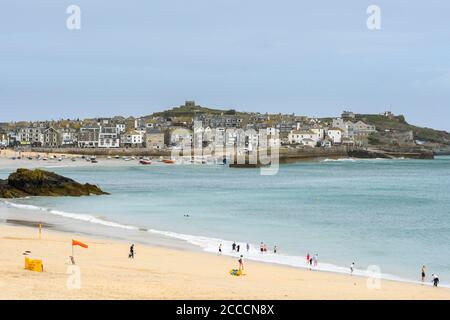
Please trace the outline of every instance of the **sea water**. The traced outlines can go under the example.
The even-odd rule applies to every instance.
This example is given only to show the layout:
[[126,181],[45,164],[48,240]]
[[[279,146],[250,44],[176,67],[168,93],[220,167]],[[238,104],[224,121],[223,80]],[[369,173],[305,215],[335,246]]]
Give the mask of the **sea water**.
[[[56,165],[51,170],[79,181],[97,184],[112,195],[75,198],[67,197],[58,198],[38,197],[0,201],[0,219],[17,219],[42,220],[55,224],[59,229],[117,238],[129,241],[181,247],[216,253],[221,242],[224,254],[237,255],[231,251],[232,241],[238,243],[245,258],[306,268],[305,254],[318,254],[320,270],[349,272],[350,263],[355,262],[357,274],[366,275],[368,267],[380,270],[384,278],[418,281],[422,265],[426,265],[429,274],[437,272],[443,285],[450,283],[450,157],[438,157],[434,160],[384,159],[362,160],[351,159],[329,160],[281,165],[278,174],[271,176],[260,175],[259,169],[238,169],[220,165],[175,165],[155,164],[143,166],[135,162],[115,166],[112,158],[107,166],[98,165],[73,167]],[[258,248],[261,241],[267,245],[269,252],[261,254]],[[11,169],[0,169],[0,177],[5,178]],[[275,255],[272,251],[275,245],[279,248]],[[246,243],[252,248],[247,252]]]

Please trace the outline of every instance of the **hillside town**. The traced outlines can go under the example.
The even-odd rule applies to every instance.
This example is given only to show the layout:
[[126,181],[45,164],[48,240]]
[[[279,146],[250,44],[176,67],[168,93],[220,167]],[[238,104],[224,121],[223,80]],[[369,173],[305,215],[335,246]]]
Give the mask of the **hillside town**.
[[[180,148],[198,143],[205,147],[213,145],[218,146],[234,146],[245,134],[245,147],[251,149],[262,147],[258,132],[265,132],[269,146],[300,146],[306,148],[327,148],[337,145],[358,146],[363,147],[369,144],[370,137],[378,131],[376,127],[361,120],[352,111],[344,111],[339,118],[313,118],[291,114],[244,113],[228,110],[207,109],[197,105],[194,101],[186,101],[185,104],[162,113],[144,117],[123,117],[119,116],[104,118],[26,122],[28,121],[0,123],[0,147],[77,148],[93,148],[104,149],[129,148],[158,150]],[[390,136],[401,135],[402,142],[414,143],[413,132],[389,132]],[[381,115],[387,119],[394,116],[391,112],[386,112]],[[196,136],[202,137],[200,142],[194,141]],[[386,136],[388,130],[384,130],[383,135]]]

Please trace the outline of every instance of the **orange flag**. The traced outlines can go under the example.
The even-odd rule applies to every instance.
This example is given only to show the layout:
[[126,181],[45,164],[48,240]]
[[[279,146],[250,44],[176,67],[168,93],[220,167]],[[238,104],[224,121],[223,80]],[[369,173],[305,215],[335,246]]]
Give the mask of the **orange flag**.
[[80,246],[84,248],[88,248],[88,245],[76,240],[72,240],[72,246],[76,246],[76,245]]

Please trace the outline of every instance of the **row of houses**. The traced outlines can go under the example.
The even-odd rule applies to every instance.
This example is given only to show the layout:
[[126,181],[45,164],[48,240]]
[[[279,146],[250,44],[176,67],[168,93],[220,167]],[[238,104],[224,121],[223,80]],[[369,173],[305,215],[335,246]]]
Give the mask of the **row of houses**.
[[[246,148],[251,149],[262,146],[276,146],[292,144],[314,147],[318,146],[325,147],[336,144],[360,144],[366,141],[368,136],[376,131],[375,127],[357,119],[352,112],[344,111],[341,118],[336,118],[328,121],[291,114],[262,114],[258,113],[242,114],[199,114],[192,117],[180,116],[169,117],[159,116],[143,118],[121,117],[87,119],[82,121],[78,120],[69,120],[54,122],[29,122],[10,124],[4,123],[0,125],[0,146],[27,146],[55,148],[60,147],[98,148],[148,148],[152,149],[173,148],[180,148],[188,146],[206,147],[211,146],[229,146],[244,144]],[[185,103],[187,107],[196,108],[195,101]]]
[[367,143],[367,138],[372,134],[376,132],[375,126],[367,124],[360,120],[358,121],[345,120],[344,118],[337,118],[332,120],[331,126],[325,126],[318,124],[311,126],[302,128],[301,126],[295,130],[291,130],[288,136],[288,144],[299,144],[312,147],[320,146],[325,147],[342,144],[351,145],[359,145]]

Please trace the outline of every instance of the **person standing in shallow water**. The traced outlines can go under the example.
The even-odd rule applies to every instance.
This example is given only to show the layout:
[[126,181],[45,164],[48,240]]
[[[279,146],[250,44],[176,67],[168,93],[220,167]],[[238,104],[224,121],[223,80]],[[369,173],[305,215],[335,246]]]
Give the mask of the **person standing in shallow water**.
[[222,244],[219,244],[218,254],[221,255],[222,253]]
[[422,284],[425,280],[426,276],[426,267],[427,266],[423,265],[421,270],[421,274]]
[[236,249],[236,244],[237,243],[233,242],[232,247],[232,251],[235,251]]
[[236,249],[237,247],[237,252],[240,252],[240,245],[237,245]]
[[353,261],[350,267],[350,274],[353,275],[355,263]]
[[250,249],[250,246],[248,242],[246,245],[247,253]]
[[318,254],[316,253],[313,258],[314,262],[314,267],[317,267],[318,263]]

